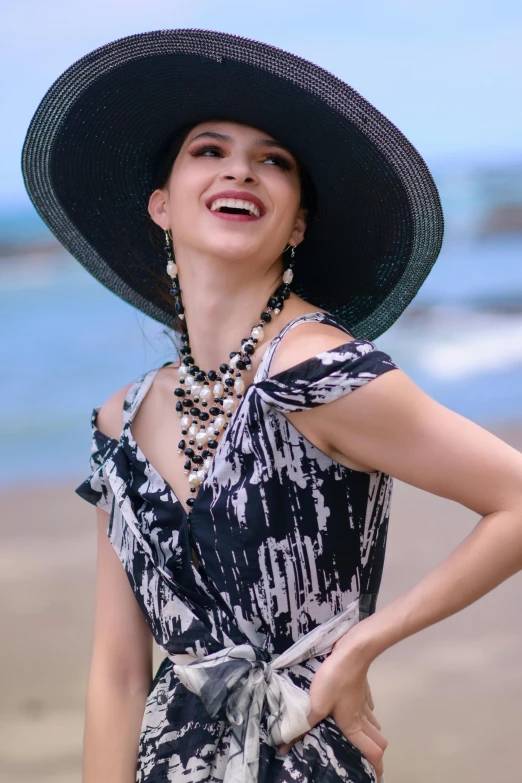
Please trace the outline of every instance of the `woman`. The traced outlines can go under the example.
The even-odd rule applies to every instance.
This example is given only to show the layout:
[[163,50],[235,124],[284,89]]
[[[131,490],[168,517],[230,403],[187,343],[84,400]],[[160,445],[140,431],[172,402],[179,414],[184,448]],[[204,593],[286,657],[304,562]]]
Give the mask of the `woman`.
[[[437,257],[443,232],[437,191],[422,159],[395,127],[349,87],[312,64],[269,46],[223,34],[195,30],[152,33],[117,41],[80,60],[53,85],[33,119],[24,148],[24,175],[32,200],[62,243],[110,289],[179,332],[180,359],[151,371],[119,391],[93,413],[93,473],[76,491],[98,507],[98,568],[94,646],[87,701],[84,782],[239,781],[369,783],[383,778],[383,756],[387,743],[373,709],[367,674],[372,662],[390,646],[469,605],[522,567],[522,456],[488,432],[430,399],[371,340],[389,327],[415,295]],[[418,585],[380,611],[375,611],[384,557],[393,476],[463,504],[483,516],[468,538]],[[168,655],[151,680],[152,638]]]

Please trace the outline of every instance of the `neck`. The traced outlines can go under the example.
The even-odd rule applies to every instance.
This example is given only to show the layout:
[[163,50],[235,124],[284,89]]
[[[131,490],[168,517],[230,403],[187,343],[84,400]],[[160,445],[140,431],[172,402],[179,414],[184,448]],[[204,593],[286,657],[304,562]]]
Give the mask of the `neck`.
[[[283,263],[281,255],[270,264],[234,263],[229,260],[192,253],[181,254],[177,250],[176,259],[185,314],[184,323],[189,334],[191,353],[197,365],[203,370],[218,369],[221,363],[228,361],[230,352],[240,348],[242,338],[248,338],[252,329],[259,321],[261,313],[266,310],[268,300],[282,281]],[[264,328],[264,344],[280,331],[279,316],[275,316]]]

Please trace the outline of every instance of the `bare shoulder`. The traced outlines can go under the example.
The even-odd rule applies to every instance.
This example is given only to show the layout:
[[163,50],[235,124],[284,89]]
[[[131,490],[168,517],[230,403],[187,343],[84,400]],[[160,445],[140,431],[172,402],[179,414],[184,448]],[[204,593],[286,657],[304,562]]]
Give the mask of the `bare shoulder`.
[[282,339],[275,352],[271,363],[270,374],[274,375],[322,352],[330,350],[354,340],[352,335],[339,328],[328,324],[315,321],[301,323],[289,331]]
[[123,410],[125,399],[129,390],[133,384],[131,382],[117,391],[103,404],[99,410],[97,418],[97,427],[102,433],[111,438],[119,439],[123,426]]

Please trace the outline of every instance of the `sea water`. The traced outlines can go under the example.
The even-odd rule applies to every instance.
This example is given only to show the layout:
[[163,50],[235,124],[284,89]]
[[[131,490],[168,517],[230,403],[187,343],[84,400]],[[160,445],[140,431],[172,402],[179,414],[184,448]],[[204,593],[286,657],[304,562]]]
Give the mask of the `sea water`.
[[[3,259],[0,265],[0,481],[3,486],[25,479],[36,480],[57,479],[87,475],[90,438],[90,417],[93,407],[100,405],[117,389],[152,368],[176,358],[175,349],[164,328],[110,293],[65,253],[53,258]],[[522,417],[522,244],[512,241],[464,246],[445,250],[414,301],[393,327],[375,341],[427,393],[456,412],[485,424]]]

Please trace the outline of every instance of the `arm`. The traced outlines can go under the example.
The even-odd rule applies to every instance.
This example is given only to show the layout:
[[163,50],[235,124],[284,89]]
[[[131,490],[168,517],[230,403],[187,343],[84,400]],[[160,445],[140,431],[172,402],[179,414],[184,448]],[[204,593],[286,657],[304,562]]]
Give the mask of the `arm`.
[[310,424],[328,441],[332,453],[363,462],[424,490],[458,502],[482,516],[471,534],[437,567],[417,585],[390,604],[356,625],[337,644],[332,654],[320,668],[312,684],[311,694],[314,707],[309,719],[313,723],[330,713],[345,733],[373,764],[382,758],[382,750],[374,740],[361,709],[364,679],[373,659],[401,640],[461,610],[488,592],[522,568],[522,454],[474,423],[444,407],[428,396],[402,370],[393,370],[329,405],[294,415],[308,417]]
[[394,370],[333,404],[327,434],[334,449],[357,458],[410,484],[437,495],[457,501],[482,517],[472,532],[447,558],[415,587],[358,625],[351,644],[356,638],[360,657],[370,662],[386,649],[403,639],[465,608],[522,568],[522,454],[481,427],[441,405],[427,395],[402,371]]
[[[133,593],[124,569],[107,536],[109,517],[106,511],[97,508],[97,566],[93,650],[88,684],[84,736],[83,783],[135,783],[139,737],[146,699],[152,681],[152,636]],[[121,430],[121,397],[127,390],[121,390],[103,406],[98,417],[98,423],[110,437],[118,437]]]

